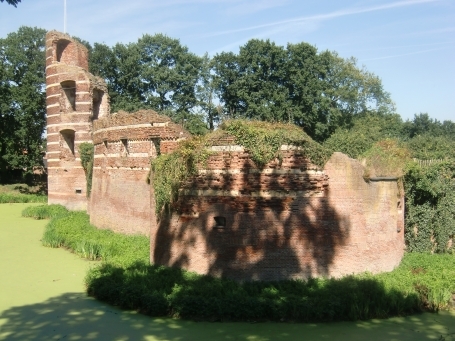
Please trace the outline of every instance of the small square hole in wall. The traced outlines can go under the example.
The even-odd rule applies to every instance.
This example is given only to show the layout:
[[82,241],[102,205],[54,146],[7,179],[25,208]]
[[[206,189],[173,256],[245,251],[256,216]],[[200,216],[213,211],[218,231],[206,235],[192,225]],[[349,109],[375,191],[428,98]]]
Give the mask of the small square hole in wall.
[[75,192],[77,194],[82,194],[82,189],[76,189]]
[[222,216],[216,216],[215,218],[214,216],[215,223],[215,227],[218,228],[225,228],[226,226],[226,218]]

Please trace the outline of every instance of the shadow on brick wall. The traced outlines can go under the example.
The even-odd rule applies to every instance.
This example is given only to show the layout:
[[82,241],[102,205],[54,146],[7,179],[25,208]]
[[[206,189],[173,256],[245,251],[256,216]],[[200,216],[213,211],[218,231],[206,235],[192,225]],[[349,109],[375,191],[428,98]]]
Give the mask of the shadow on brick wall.
[[[151,250],[152,260],[155,264],[180,267],[201,273],[242,280],[276,280],[294,278],[306,278],[329,275],[339,249],[345,245],[350,233],[350,222],[348,217],[340,215],[330,204],[326,188],[322,192],[319,184],[308,175],[302,189],[302,179],[300,179],[300,196],[285,196],[296,189],[296,177],[244,172],[238,176],[227,173],[222,175],[222,179],[194,178],[185,187],[215,190],[228,192],[241,189],[242,196],[182,196],[174,206],[172,212],[162,217],[155,235],[155,249]],[[278,197],[255,197],[250,195],[264,188],[264,184],[282,194]],[[250,170],[251,164],[247,158],[242,166],[242,170]]]

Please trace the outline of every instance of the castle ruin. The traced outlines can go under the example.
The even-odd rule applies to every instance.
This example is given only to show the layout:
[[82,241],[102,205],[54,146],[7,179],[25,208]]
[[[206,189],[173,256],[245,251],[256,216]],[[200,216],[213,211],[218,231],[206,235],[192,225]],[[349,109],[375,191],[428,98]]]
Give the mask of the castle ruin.
[[[206,164],[198,170],[198,174],[182,185],[179,198],[170,211],[157,218],[153,187],[147,183],[151,160],[160,154],[172,152],[181,140],[191,137],[187,132],[168,118],[151,111],[141,111],[134,113],[110,113],[107,87],[103,80],[88,73],[87,48],[64,34],[52,30],[46,36],[47,153],[48,169],[49,204],[61,204],[72,210],[87,210],[93,225],[123,233],[140,233],[150,237],[150,257],[152,263],[179,267],[200,273],[242,280],[274,280],[323,276],[336,277],[354,273],[390,271],[400,263],[404,250],[404,226],[403,195],[399,192],[396,178],[363,179],[364,169],[359,162],[336,152],[321,170],[293,146],[281,146],[282,161],[273,160],[260,169],[256,167],[244,147],[236,144],[234,140],[212,148]],[[86,177],[81,164],[78,148],[82,142],[94,143],[94,162],[91,195],[86,194]]]

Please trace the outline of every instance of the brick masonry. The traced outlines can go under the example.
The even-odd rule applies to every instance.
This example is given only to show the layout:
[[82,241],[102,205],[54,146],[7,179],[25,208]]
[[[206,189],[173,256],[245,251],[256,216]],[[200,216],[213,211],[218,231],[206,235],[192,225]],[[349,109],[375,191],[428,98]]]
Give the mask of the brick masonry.
[[151,198],[151,189],[147,181],[149,175],[151,159],[155,158],[159,153],[168,153],[175,149],[179,140],[190,136],[181,127],[171,122],[169,118],[160,115],[152,111],[141,111],[134,113],[116,113],[96,120],[93,125],[93,140],[95,147],[93,179],[90,200],[90,222],[100,228],[105,228],[124,233],[138,233],[149,235],[152,223],[156,222],[154,204]]
[[363,177],[364,168],[360,163],[340,153],[335,153],[322,171],[295,151],[283,151],[283,161],[273,160],[261,170],[254,168],[247,153],[241,152],[218,152],[210,157],[205,168],[183,186],[179,200],[175,205],[172,213],[164,216],[151,234],[151,258],[154,263],[180,267],[203,274],[208,274],[242,280],[273,280],[327,276],[334,277],[367,271],[374,273],[391,270],[398,265],[403,255],[404,246],[402,201],[396,180],[365,181]]
[[75,42],[67,35],[54,31],[49,31],[46,36],[46,93],[47,115],[47,153],[48,175],[48,200],[50,204],[61,204],[71,209],[87,209],[86,184],[85,174],[80,162],[78,147],[82,142],[91,142],[91,124],[93,117],[93,91],[100,91],[105,94],[103,104],[104,114],[107,114],[108,108],[107,90],[103,81],[88,73],[87,50],[84,46]]
[[[272,280],[326,276],[336,277],[352,273],[389,271],[398,265],[403,255],[404,243],[403,198],[394,179],[364,180],[362,164],[336,152],[321,170],[304,157],[304,151],[282,145],[282,159],[270,161],[263,169],[256,168],[243,146],[236,146],[232,137],[219,135],[213,142],[212,152],[206,164],[200,166],[199,173],[181,186],[179,199],[168,213],[156,218],[153,188],[146,181],[150,171],[150,161],[159,154],[172,152],[180,141],[190,135],[167,118],[149,110],[130,114],[123,112],[111,114],[106,83],[88,72],[87,49],[63,33],[51,31],[46,36],[47,153],[48,165],[49,203],[59,203],[71,209],[87,209],[95,226],[125,233],[138,233],[150,236],[150,257],[152,262],[169,266],[176,266],[200,273],[242,280]],[[95,150],[91,196],[87,199],[85,174],[81,165],[78,147],[83,142],[93,142]]]

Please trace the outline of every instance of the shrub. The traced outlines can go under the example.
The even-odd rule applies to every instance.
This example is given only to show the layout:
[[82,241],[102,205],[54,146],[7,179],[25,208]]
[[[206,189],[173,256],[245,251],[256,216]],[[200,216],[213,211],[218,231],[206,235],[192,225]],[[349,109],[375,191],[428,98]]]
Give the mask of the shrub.
[[389,176],[396,177],[402,177],[407,164],[410,162],[410,156],[407,149],[399,146],[398,140],[386,139],[376,143],[366,152],[362,156],[364,165],[366,166],[366,171],[365,178],[378,177],[385,177]]
[[87,288],[89,295],[125,309],[131,309],[155,316],[170,316],[191,319],[216,321],[220,320],[249,321],[267,320],[278,321],[330,321],[353,320],[399,316],[425,310],[434,311],[448,306],[455,291],[455,284],[452,279],[455,274],[455,258],[451,255],[407,254],[399,267],[392,272],[376,275],[364,274],[335,279],[311,279],[307,281],[291,280],[276,282],[247,282],[241,283],[230,280],[199,275],[179,269],[153,265],[149,265],[143,260],[124,266],[106,263],[89,271],[86,278]]
[[327,148],[331,150],[341,152],[353,158],[357,158],[371,148],[377,142],[389,138],[400,138],[402,122],[400,116],[396,114],[375,115],[369,114],[356,116],[352,127],[348,129],[343,127],[337,129],[323,144]]
[[448,158],[455,159],[455,141],[447,136],[433,136],[429,134],[422,135],[418,135],[407,141],[406,144],[407,147],[410,151],[413,158],[425,160],[434,159],[443,159]]
[[89,222],[89,216],[84,212],[68,212],[63,215],[58,215],[51,220],[46,227],[42,240],[43,246],[54,247],[65,247],[82,257],[94,260],[96,259],[114,262],[121,264],[137,261],[138,259],[148,261],[149,257],[149,241],[147,237],[136,235],[125,235],[117,234],[109,230],[100,230],[93,226]]
[[157,215],[165,208],[169,207],[169,205],[177,199],[179,188],[184,181],[191,176],[197,173],[197,165],[204,162],[208,157],[210,153],[207,149],[208,141],[206,137],[195,137],[189,140],[185,140],[180,143],[177,150],[168,154],[163,154],[152,160],[151,167],[151,174],[153,174],[153,185],[156,205],[155,205]]
[[251,158],[256,164],[259,169],[276,157],[280,157],[279,150],[282,145],[294,145],[302,148],[305,154],[313,163],[322,168],[331,155],[331,151],[325,148],[318,143],[314,141],[299,127],[292,124],[278,123],[274,123],[259,121],[235,120],[228,120],[221,124],[220,129],[235,137],[236,142],[244,147],[250,154]]
[[455,202],[455,161],[444,161],[446,162],[437,163],[424,167],[420,167],[415,163],[409,169],[404,178],[404,182],[406,193],[405,239],[408,250],[412,252],[443,252],[454,250],[453,242],[453,238],[455,234],[455,207],[453,203]]
[[0,204],[3,203],[43,203],[47,202],[47,195],[45,194],[45,190],[41,187],[31,187],[27,185],[23,184],[13,184],[11,185],[0,185]]
[[32,194],[10,193],[0,193],[0,204],[3,203],[42,203],[47,202],[47,196],[41,195]]

